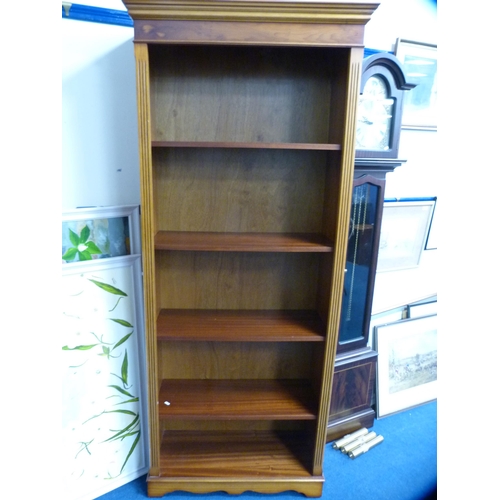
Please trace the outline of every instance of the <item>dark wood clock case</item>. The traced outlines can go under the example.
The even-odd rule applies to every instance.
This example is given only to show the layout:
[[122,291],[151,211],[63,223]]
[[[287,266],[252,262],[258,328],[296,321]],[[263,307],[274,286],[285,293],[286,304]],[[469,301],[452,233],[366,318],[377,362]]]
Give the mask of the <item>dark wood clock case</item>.
[[352,195],[350,225],[343,293],[341,318],[336,356],[327,434],[327,441],[332,441],[363,427],[372,427],[376,411],[372,408],[376,377],[377,353],[368,346],[370,323],[378,254],[386,178],[386,174],[407,161],[398,159],[403,93],[416,85],[407,82],[399,61],[392,54],[380,53],[364,59],[361,89],[368,78],[374,75],[382,75],[390,89],[390,96],[395,99],[390,148],[386,151],[356,151],[355,169]]
[[364,59],[363,64],[363,69],[360,88],[362,93],[366,83],[371,76],[380,76],[387,86],[388,96],[394,100],[389,145],[388,149],[384,150],[356,150],[356,158],[382,158],[386,159],[390,158],[395,159],[398,157],[400,132],[404,92],[415,87],[415,84],[407,82],[403,69],[399,61],[394,55],[387,53],[378,53]]

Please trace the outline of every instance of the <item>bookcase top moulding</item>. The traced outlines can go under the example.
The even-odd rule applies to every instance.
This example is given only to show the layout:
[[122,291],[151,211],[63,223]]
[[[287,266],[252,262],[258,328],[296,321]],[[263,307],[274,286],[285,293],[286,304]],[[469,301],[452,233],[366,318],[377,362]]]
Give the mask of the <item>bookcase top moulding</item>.
[[[326,0],[305,1],[293,0],[284,1],[278,0],[259,1],[255,0],[190,0],[186,1],[168,0],[122,0],[134,22],[135,40],[153,43],[182,43],[182,35],[178,38],[178,29],[174,29],[170,22],[200,22],[215,21],[219,23],[214,33],[202,35],[199,39],[191,33],[191,43],[257,43],[284,44],[298,42],[305,45],[328,45],[363,46],[364,27],[380,3],[371,1],[343,0],[332,1]],[[234,22],[250,24],[265,23],[276,23],[276,34],[271,38],[253,29],[234,37],[227,30],[225,24]],[[285,22],[300,25],[317,24],[317,35],[311,40],[300,40],[300,35],[296,34],[290,38],[290,33],[281,33]],[[340,24],[350,29],[348,37],[347,32],[337,33]],[[269,31],[269,25],[265,31]]]

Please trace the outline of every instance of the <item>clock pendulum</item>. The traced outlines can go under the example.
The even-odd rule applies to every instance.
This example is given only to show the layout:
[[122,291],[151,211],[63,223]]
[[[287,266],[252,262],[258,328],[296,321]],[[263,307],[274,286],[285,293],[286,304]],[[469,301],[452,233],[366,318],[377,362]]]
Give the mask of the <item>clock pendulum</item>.
[[347,309],[346,314],[346,320],[350,322],[352,309],[355,279],[356,275],[357,259],[360,233],[364,231],[365,227],[367,211],[367,185],[363,184],[355,188],[353,194],[354,194],[353,213],[351,220],[352,228],[350,237],[354,236],[354,246],[352,260],[352,266]]

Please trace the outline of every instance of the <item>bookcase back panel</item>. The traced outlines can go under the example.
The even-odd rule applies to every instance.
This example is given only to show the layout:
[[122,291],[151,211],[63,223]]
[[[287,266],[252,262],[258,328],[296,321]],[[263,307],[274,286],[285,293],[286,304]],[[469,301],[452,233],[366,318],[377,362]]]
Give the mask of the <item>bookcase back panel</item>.
[[275,420],[238,420],[234,421],[228,420],[206,420],[202,421],[178,420],[169,420],[167,421],[161,421],[160,427],[161,431],[185,430],[200,431],[285,431],[303,431],[311,427],[311,422],[283,420],[285,421]]
[[196,46],[150,46],[152,135],[154,141],[222,141],[327,143],[329,136],[331,86],[332,76],[337,70],[330,49],[319,49],[278,47]]
[[157,304],[160,308],[205,309],[317,309],[317,288],[320,259],[331,259],[331,254],[286,253],[190,252],[156,252],[156,283],[159,295]]
[[[327,152],[225,149],[168,149],[154,152],[154,173],[156,230],[181,231],[252,232],[322,232],[327,156]],[[329,198],[333,197],[334,185],[328,187]]]
[[302,343],[284,343],[254,342],[248,343],[235,341],[233,342],[178,342],[160,343],[158,347],[159,375],[162,379],[172,378],[201,379],[310,379],[313,364],[313,346]]

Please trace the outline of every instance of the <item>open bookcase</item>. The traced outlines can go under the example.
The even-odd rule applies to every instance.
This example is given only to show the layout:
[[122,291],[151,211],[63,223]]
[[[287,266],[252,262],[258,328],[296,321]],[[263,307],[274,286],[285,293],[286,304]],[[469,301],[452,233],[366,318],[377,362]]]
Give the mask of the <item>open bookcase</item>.
[[355,118],[362,58],[364,26],[378,4],[369,2],[321,2],[225,0],[187,2],[123,0],[134,22],[141,173],[143,252],[151,466],[148,478],[148,495],[157,497],[179,489],[199,493],[221,490],[234,494],[249,490],[265,493],[295,490],[313,498],[321,495],[324,480],[322,468],[342,296],[354,161]]

